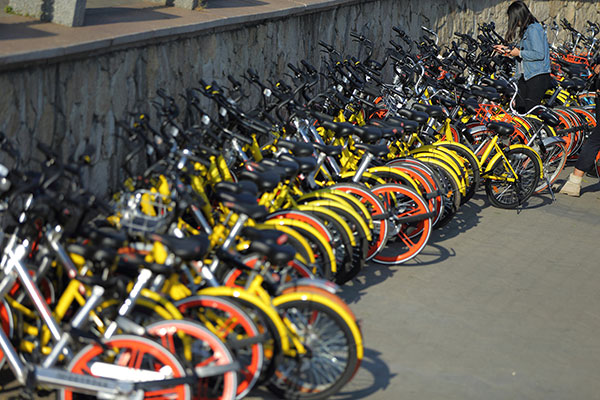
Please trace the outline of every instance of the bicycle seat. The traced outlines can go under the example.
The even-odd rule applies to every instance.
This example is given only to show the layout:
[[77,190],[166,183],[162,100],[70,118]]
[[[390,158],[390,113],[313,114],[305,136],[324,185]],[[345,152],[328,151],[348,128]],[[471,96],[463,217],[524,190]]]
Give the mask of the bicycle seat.
[[411,110],[404,108],[400,108],[397,112],[400,116],[416,122],[419,124],[423,124],[426,123],[429,118],[429,116],[427,113],[416,110]]
[[338,123],[330,121],[325,120],[320,122],[320,126],[331,131],[335,132],[335,136],[338,138],[346,137],[353,133],[355,126],[349,123],[345,122]]
[[476,99],[472,98],[467,98],[462,100],[461,106],[467,111],[471,114],[477,114],[479,106],[479,102]]
[[514,131],[514,126],[508,123],[496,121],[492,121],[487,124],[486,127],[491,130],[502,136],[507,136],[511,135]]
[[430,117],[435,118],[445,117],[445,115],[442,108],[439,106],[424,104],[418,103],[413,105],[414,110],[427,113]]
[[560,123],[560,121],[558,117],[550,111],[546,110],[541,110],[538,114],[539,118],[546,124],[552,127],[557,127]]
[[258,253],[266,257],[272,263],[282,266],[293,260],[296,255],[296,251],[292,246],[286,245],[279,245],[273,242],[263,241],[259,239],[254,239],[249,246],[248,251]]
[[283,176],[288,179],[294,177],[298,173],[299,167],[298,163],[290,159],[285,159],[281,158],[277,160],[273,159],[263,159],[259,165],[281,170]]
[[494,88],[489,86],[485,87],[480,86],[476,85],[473,85],[470,90],[471,94],[478,97],[481,97],[490,101],[496,101],[500,100],[500,95]]
[[386,127],[382,126],[378,128],[380,128],[382,132],[382,138],[386,139],[390,139],[395,138],[397,134],[401,134],[404,130],[402,128],[390,127]]
[[258,189],[257,185],[253,182],[248,180],[243,180],[238,182],[222,181],[215,184],[215,190],[220,191],[225,191],[238,194],[245,193],[257,198],[258,193]]
[[145,255],[137,253],[127,253],[121,255],[117,264],[117,272],[130,277],[136,277],[139,273],[139,268],[145,268],[150,270],[156,274],[168,274],[172,272],[172,267],[162,264],[146,262],[145,259]]
[[256,204],[257,199],[256,197],[244,192],[240,193],[236,193],[227,191],[223,189],[216,191],[215,196],[218,201],[223,202],[236,202],[251,203]]
[[313,171],[317,167],[317,162],[315,158],[311,157],[298,157],[292,156],[288,154],[282,154],[279,159],[286,161],[295,162],[299,166],[300,172],[304,173],[308,173]]
[[260,240],[268,242],[273,242],[279,244],[284,244],[287,240],[287,235],[279,231],[272,229],[257,229],[253,227],[247,226],[242,229],[242,236],[250,240]]
[[389,151],[388,147],[385,145],[373,145],[362,143],[358,143],[354,145],[357,149],[361,149],[377,157],[381,157],[386,155],[390,152]]
[[294,155],[301,156],[308,156],[313,154],[314,150],[312,144],[308,143],[280,139],[275,146],[285,148],[290,150]]
[[174,236],[158,234],[151,234],[149,238],[163,244],[178,257],[185,261],[203,259],[209,249],[210,241],[207,235],[203,234],[179,238]]
[[246,179],[251,181],[255,183],[258,187],[259,191],[263,192],[268,191],[272,191],[280,183],[281,179],[280,175],[276,174],[277,173],[267,171],[263,172],[244,170],[239,174],[239,179]]
[[252,219],[258,220],[263,218],[268,214],[268,210],[263,206],[252,204],[247,203],[225,202],[224,205],[228,208],[236,212],[237,213],[246,215]]
[[400,117],[392,116],[387,117],[387,122],[400,126],[404,131],[404,132],[411,133],[417,132],[419,128],[419,123],[415,121],[409,119],[405,119]]
[[313,147],[319,151],[329,156],[336,156],[340,155],[344,147],[340,146],[335,146],[327,145],[319,143],[313,143]]
[[455,101],[449,98],[442,96],[437,96],[433,98],[438,100],[440,104],[441,104],[448,108],[452,108],[456,106],[457,104]]
[[499,79],[493,79],[489,77],[484,77],[481,81],[483,84],[493,88],[497,91],[503,93],[504,93],[510,88],[511,88],[509,84],[505,80]]
[[383,134],[380,128],[372,126],[364,126],[360,127],[356,126],[355,125],[353,133],[360,137],[363,142],[373,142],[378,140],[382,138]]

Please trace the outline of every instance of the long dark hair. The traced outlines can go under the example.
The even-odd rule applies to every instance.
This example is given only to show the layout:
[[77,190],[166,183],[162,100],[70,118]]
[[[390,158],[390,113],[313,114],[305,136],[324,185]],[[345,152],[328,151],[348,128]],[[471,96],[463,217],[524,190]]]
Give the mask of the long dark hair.
[[510,42],[516,38],[520,38],[523,36],[524,32],[529,25],[538,21],[533,15],[523,1],[518,0],[511,3],[507,10],[508,20],[508,27],[506,36],[506,40]]

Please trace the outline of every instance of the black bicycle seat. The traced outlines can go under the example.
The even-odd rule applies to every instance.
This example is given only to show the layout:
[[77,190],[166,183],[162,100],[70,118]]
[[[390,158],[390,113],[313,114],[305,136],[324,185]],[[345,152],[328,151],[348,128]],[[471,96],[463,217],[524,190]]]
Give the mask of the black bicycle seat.
[[314,148],[321,152],[322,152],[329,156],[336,156],[340,155],[344,147],[340,146],[335,146],[327,145],[319,143],[313,143]]
[[354,145],[357,149],[361,149],[377,157],[381,157],[386,155],[390,152],[389,151],[388,147],[385,145],[373,145],[362,143],[359,143]]
[[209,249],[210,241],[207,235],[202,234],[180,238],[174,236],[157,234],[151,234],[149,238],[163,244],[178,257],[185,261],[203,259]]

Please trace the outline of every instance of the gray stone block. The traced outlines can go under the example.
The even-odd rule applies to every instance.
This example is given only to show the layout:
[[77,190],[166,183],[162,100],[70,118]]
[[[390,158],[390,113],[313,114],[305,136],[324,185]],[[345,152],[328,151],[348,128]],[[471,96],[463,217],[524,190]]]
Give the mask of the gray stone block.
[[32,17],[43,21],[52,22],[63,25],[70,26],[82,26],[84,22],[86,0],[10,0],[9,5],[16,14]]
[[32,17],[38,19],[43,19],[42,17],[44,13],[46,4],[46,0],[10,0],[8,6],[12,8],[13,12],[20,15]]
[[176,7],[188,9],[192,10],[199,6],[199,0],[174,0],[174,4],[172,4]]
[[168,6],[173,6],[181,8],[188,9],[192,10],[198,7],[201,2],[202,1],[196,0],[146,0],[148,1],[156,3],[160,3],[165,5]]
[[53,0],[54,6],[52,22],[68,26],[82,26],[84,23],[86,0]]

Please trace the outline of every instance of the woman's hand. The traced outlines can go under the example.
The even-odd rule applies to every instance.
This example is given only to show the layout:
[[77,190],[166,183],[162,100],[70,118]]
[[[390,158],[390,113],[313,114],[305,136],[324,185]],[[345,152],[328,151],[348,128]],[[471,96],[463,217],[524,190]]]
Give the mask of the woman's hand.
[[520,51],[518,48],[514,47],[515,48],[510,48],[504,45],[494,45],[494,50],[500,54],[501,54],[508,57],[516,57],[520,55]]

